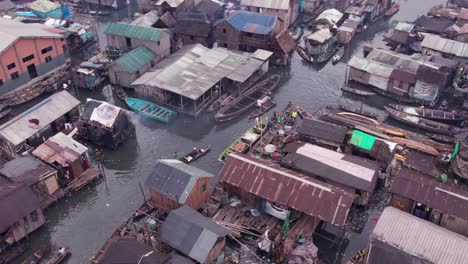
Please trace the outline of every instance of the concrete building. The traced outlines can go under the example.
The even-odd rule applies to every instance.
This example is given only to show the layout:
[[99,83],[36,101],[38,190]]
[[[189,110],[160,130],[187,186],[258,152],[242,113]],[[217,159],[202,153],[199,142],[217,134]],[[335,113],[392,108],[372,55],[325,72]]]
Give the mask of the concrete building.
[[20,89],[33,82],[39,77],[44,78],[52,74],[60,69],[65,68],[66,64],[64,52],[64,44],[63,35],[49,32],[45,30],[45,26],[38,24],[27,24],[0,17],[0,95],[4,95],[16,89]]
[[110,65],[108,69],[110,83],[120,86],[128,88],[132,88],[131,83],[137,79],[143,74],[156,64],[157,55],[143,45],[142,45],[121,57]]
[[247,11],[254,12],[272,16],[277,16],[279,20],[281,25],[281,29],[288,29],[295,21],[299,15],[299,0],[266,0],[262,1],[254,0],[240,0],[241,9]]
[[128,52],[143,45],[157,55],[156,59],[156,63],[162,60],[170,55],[170,50],[171,46],[170,39],[170,32],[165,29],[159,29],[148,27],[144,27],[122,23],[110,23],[104,31],[106,35],[107,43],[108,47],[111,49]]
[[168,58],[158,64],[133,83],[137,97],[144,98],[180,112],[194,116],[198,116],[217,96],[224,93],[239,94],[249,88],[267,72],[269,65],[268,61],[272,53],[264,50],[258,50],[254,53],[246,53],[220,48],[209,49],[199,44],[183,47]]

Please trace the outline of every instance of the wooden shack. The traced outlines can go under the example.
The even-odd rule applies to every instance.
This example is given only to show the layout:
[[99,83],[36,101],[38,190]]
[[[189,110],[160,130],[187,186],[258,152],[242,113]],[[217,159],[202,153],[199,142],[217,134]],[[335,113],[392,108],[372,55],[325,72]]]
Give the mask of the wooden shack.
[[127,88],[132,88],[131,83],[137,79],[143,74],[156,64],[157,59],[157,55],[143,45],[126,54],[118,59],[110,65],[108,69],[109,74],[109,79],[110,83],[119,86]]
[[337,35],[337,42],[341,45],[346,45],[350,43],[354,36],[357,30],[358,26],[359,25],[355,22],[350,20],[345,20],[343,24],[338,28]]
[[13,183],[16,183],[28,185],[39,200],[42,208],[43,210],[56,200],[55,194],[60,189],[57,172],[55,169],[45,164],[39,160],[31,156],[24,156],[15,158],[15,159],[4,164],[0,168],[0,178],[2,177]]
[[46,221],[42,211],[40,202],[32,190],[27,185],[2,181],[0,178],[0,210],[3,214],[0,218],[0,237],[1,241],[0,246],[2,248],[6,245],[10,245],[24,238],[29,234],[40,227],[45,224]]
[[328,50],[330,45],[333,44],[332,39],[333,39],[333,35],[332,34],[328,28],[324,28],[317,31],[305,37],[304,37],[306,49],[309,54],[312,55],[319,55],[324,53]]
[[76,141],[72,138],[62,133],[58,133],[58,134],[50,138],[45,142],[34,150],[32,154],[43,161],[55,167],[60,173],[60,179],[62,183],[66,183],[78,177],[87,170],[90,166],[88,152],[88,148]]
[[317,144],[323,146],[330,147],[335,149],[340,147],[344,145],[346,140],[346,134],[348,130],[346,127],[332,123],[317,119],[305,118],[304,117],[303,121],[297,131],[299,135],[301,141]]
[[399,20],[393,29],[390,36],[391,41],[400,44],[410,44],[408,41],[410,40],[410,36],[415,26],[416,25],[409,23],[400,21]]
[[174,32],[178,38],[182,39],[183,45],[200,44],[210,48],[214,45],[212,24],[210,20],[207,15],[203,13],[193,12],[181,12],[177,14],[176,20],[177,22],[175,27]]
[[185,205],[170,212],[168,216],[161,226],[160,237],[162,241],[187,256],[193,259],[199,263],[208,264],[215,263],[217,258],[224,250],[226,241],[225,238],[231,231],[224,227],[219,225],[212,220],[207,218],[188,206]]
[[168,212],[186,204],[196,210],[202,207],[207,202],[209,195],[210,181],[213,175],[207,172],[177,160],[171,159],[163,159],[158,161],[148,176],[145,183],[146,187],[149,191],[149,195],[148,199],[151,205],[164,211]]
[[1,147],[5,155],[12,157],[32,147],[36,147],[52,136],[68,127],[69,128],[73,127],[73,123],[77,118],[79,114],[78,107],[80,103],[75,97],[66,91],[62,91],[52,95],[1,126],[0,131]]
[[132,116],[131,112],[116,106],[110,104],[106,102],[88,99],[83,109],[82,115],[80,116],[79,131],[80,136],[96,145],[114,148],[124,143],[127,139],[135,134],[135,128],[132,120]]

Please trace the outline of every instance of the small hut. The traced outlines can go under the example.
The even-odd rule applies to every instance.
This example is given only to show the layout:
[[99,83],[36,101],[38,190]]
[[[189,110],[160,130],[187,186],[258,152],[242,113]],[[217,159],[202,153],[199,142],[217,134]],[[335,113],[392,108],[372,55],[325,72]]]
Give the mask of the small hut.
[[227,229],[217,224],[210,219],[203,216],[193,209],[188,206],[183,206],[170,212],[167,218],[161,226],[160,236],[162,241],[184,254],[200,263],[214,263],[224,249],[225,243],[225,236],[231,232]]
[[164,159],[158,161],[149,175],[146,180],[146,186],[149,190],[150,195],[149,200],[150,204],[155,207],[168,212],[186,204],[195,209],[199,209],[207,202],[209,195],[209,188],[210,180],[213,175],[200,169],[184,163],[178,160],[170,159]]
[[99,146],[103,146],[111,148],[114,148],[123,143],[131,136],[135,134],[135,128],[131,119],[131,113],[119,107],[110,104],[106,102],[88,99],[84,107],[83,112],[80,118],[79,133],[83,138]]

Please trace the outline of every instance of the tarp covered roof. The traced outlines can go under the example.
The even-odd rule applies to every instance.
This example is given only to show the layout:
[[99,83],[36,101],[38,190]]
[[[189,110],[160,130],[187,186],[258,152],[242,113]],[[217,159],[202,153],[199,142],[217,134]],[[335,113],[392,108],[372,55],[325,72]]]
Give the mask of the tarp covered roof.
[[171,211],[166,219],[161,225],[160,236],[161,240],[184,254],[201,263],[205,263],[211,250],[216,244],[219,238],[223,238],[230,233],[230,230],[216,223],[212,220],[207,218],[188,206],[184,206]]
[[284,168],[274,163],[248,156],[243,154],[229,154],[219,175],[220,181],[232,185],[257,196],[276,203],[283,206],[297,210],[337,226],[341,227],[345,224],[348,212],[356,196],[355,194],[334,186]]
[[114,62],[125,70],[130,73],[135,73],[144,66],[150,63],[154,59],[155,59],[157,55],[143,45],[142,45],[137,48],[132,50]]
[[262,8],[273,9],[284,10],[288,10],[289,6],[290,0],[260,0],[262,1],[256,0],[241,0],[240,3],[243,6],[249,6]]
[[[468,258],[468,238],[438,226],[428,221],[409,214],[393,207],[386,207],[381,215],[371,235],[371,246],[369,259],[370,263],[380,263],[383,258],[385,263],[401,263],[402,258],[411,262],[447,264],[458,263],[465,263]],[[385,250],[376,250],[381,247],[376,241],[388,245],[390,249]],[[400,261],[388,259],[388,258],[397,254],[401,256]],[[407,258],[396,250],[404,252],[416,258]],[[377,253],[386,251],[393,253],[388,255]]]
[[[19,115],[14,118],[0,127],[0,136],[2,137],[13,145],[16,146],[28,139],[38,132],[43,128],[47,126],[79,105],[81,103],[76,98],[66,91],[62,91],[57,93],[56,93]],[[32,126],[29,121],[32,119],[39,119],[39,126]]]
[[169,57],[159,63],[148,72],[132,83],[134,87],[139,85],[161,89],[181,95],[192,100],[196,100],[211,88],[225,78],[241,83],[248,79],[254,72],[261,68],[265,61],[254,58],[251,53],[235,51],[222,48],[216,48],[210,49],[198,44],[184,46]]
[[199,178],[209,177],[213,177],[213,175],[207,172],[190,165],[184,163],[178,160],[172,159],[162,159],[157,161],[156,165],[153,167],[152,171],[147,177],[145,184],[147,188],[151,188],[156,191],[176,201],[181,204],[184,204],[189,194],[191,193],[192,189]]
[[119,107],[106,102],[91,99],[87,99],[87,101],[83,108],[83,112],[81,116],[83,120],[90,122],[95,122],[104,126],[104,127],[111,128],[113,127],[119,116],[120,112],[127,111]]
[[277,18],[276,16],[267,15],[251,12],[242,11],[238,11],[230,15],[226,20],[227,22],[239,31],[263,35],[272,32],[276,24]]
[[150,27],[145,27],[139,26],[123,23],[110,23],[103,32],[108,35],[113,35],[143,40],[150,41],[159,41],[161,34],[164,30],[162,29],[158,29]]
[[47,0],[37,0],[33,2],[29,5],[29,9],[40,12],[45,13],[49,12],[61,7],[60,4]]

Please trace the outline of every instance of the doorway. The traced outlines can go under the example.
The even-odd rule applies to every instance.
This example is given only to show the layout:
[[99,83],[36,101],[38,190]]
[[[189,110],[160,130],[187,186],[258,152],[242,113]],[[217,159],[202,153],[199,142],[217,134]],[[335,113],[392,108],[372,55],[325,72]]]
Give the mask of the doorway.
[[34,64],[30,64],[32,65],[27,66],[27,69],[31,80],[32,79],[38,77],[38,74],[36,68]]

